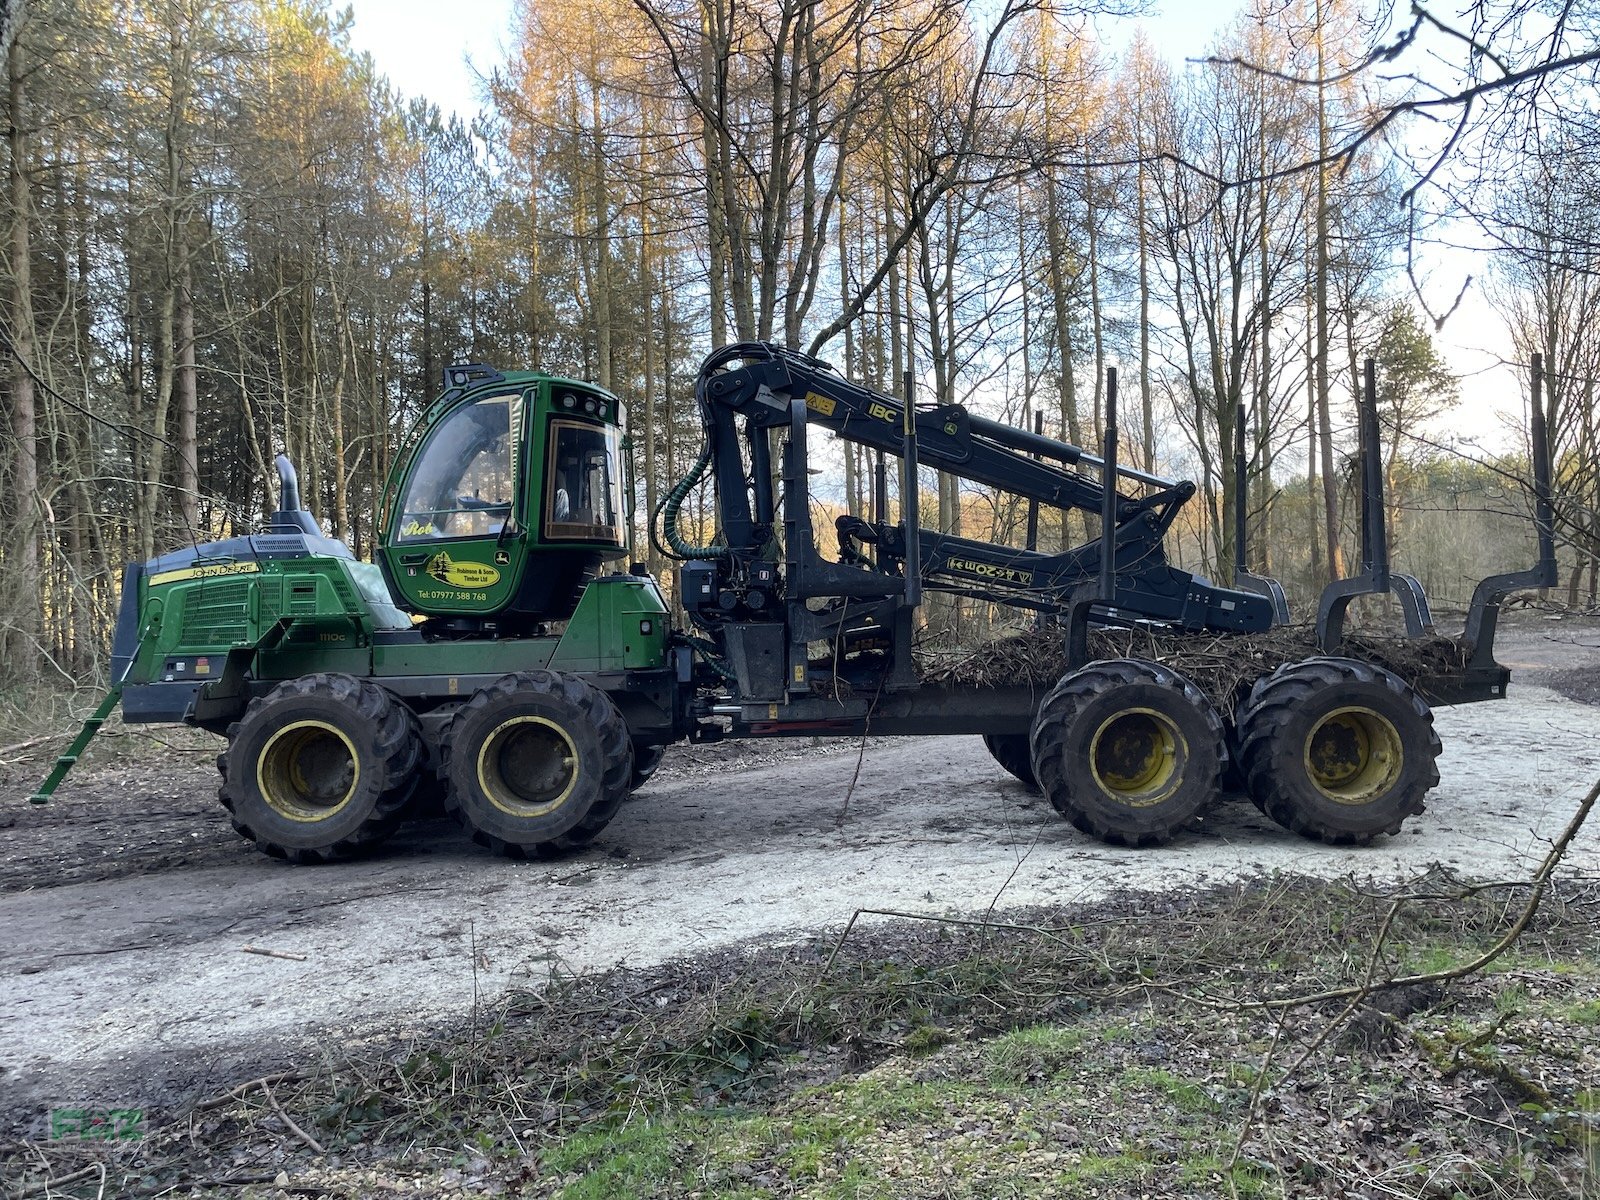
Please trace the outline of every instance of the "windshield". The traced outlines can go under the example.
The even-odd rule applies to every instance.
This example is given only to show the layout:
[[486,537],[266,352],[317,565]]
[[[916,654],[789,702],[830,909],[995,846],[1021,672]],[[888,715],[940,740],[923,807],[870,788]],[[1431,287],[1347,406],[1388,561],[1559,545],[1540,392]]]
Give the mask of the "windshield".
[[453,411],[430,432],[414,467],[401,514],[398,535],[399,541],[492,536],[501,532],[510,516],[515,491],[522,405],[520,394],[482,398]]
[[621,521],[620,434],[618,428],[558,419],[551,421],[549,443],[550,447],[544,535],[546,540],[604,541],[622,545]]

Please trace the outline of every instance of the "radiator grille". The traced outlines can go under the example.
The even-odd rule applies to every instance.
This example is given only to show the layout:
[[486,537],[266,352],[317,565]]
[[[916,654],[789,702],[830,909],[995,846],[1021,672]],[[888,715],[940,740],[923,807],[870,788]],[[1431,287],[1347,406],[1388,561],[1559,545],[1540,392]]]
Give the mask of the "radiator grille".
[[206,581],[190,589],[185,599],[183,622],[184,640],[187,645],[206,647],[222,644],[239,644],[250,640],[249,598],[252,585],[248,580]]

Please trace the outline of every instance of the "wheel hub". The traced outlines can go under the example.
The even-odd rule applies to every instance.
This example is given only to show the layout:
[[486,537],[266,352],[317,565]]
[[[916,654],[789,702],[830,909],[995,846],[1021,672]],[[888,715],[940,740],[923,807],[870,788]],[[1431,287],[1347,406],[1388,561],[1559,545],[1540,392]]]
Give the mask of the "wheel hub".
[[484,742],[478,758],[479,781],[484,793],[497,808],[515,817],[537,817],[557,809],[572,793],[580,775],[578,751],[569,734],[556,723],[542,716],[528,715],[506,720]]
[[1145,807],[1169,798],[1179,786],[1188,755],[1187,745],[1177,725],[1169,717],[1151,708],[1121,710],[1102,723],[1090,743],[1089,761],[1095,781],[1107,794],[1132,807]]
[[326,819],[341,809],[355,793],[359,773],[354,745],[344,733],[332,725],[314,719],[291,723],[273,734],[261,751],[257,764],[258,789],[274,811],[293,821],[312,822]]
[[1399,777],[1404,763],[1400,735],[1393,722],[1370,708],[1348,707],[1335,710],[1316,723],[1307,735],[1305,746],[1305,767],[1314,786],[1327,798],[1341,804],[1364,804],[1385,793]]

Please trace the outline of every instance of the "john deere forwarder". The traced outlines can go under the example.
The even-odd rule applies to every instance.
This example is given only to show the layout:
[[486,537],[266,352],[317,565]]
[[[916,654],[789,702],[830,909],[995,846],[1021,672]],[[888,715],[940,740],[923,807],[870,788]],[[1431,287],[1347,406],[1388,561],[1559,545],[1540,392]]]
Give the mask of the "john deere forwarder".
[[[920,407],[848,382],[814,359],[767,344],[737,344],[711,354],[696,383],[706,446],[656,514],[691,630],[676,630],[658,584],[641,569],[604,571],[627,554],[621,402],[590,383],[472,365],[448,368],[445,387],[402,449],[382,503],[384,539],[373,564],[358,561],[300,508],[293,468],[280,457],[281,507],[261,533],[188,548],[127,568],[114,643],[116,687],[35,799],[47,798],[119,695],[127,722],[188,722],[226,737],[220,796],[237,830],[268,854],[302,862],[352,855],[390,835],[421,794],[434,794],[480,844],[511,854],[572,848],[594,840],[674,741],[804,735],[981,734],[995,757],[1085,832],[1124,845],[1160,843],[1187,826],[1218,797],[1231,755],[1254,801],[1285,826],[1328,841],[1365,841],[1421,811],[1439,749],[1428,705],[1503,697],[1509,673],[1492,659],[1495,615],[1509,591],[1553,582],[1546,448],[1534,403],[1540,564],[1479,585],[1456,667],[1408,679],[1339,652],[1346,605],[1362,593],[1396,593],[1414,637],[1433,634],[1421,588],[1388,568],[1371,374],[1363,410],[1363,572],[1324,593],[1316,626],[1322,652],[1257,678],[1237,712],[1220,712],[1190,681],[1159,661],[1091,658],[1089,627],[1133,627],[1179,637],[1253,635],[1288,620],[1281,588],[1242,569],[1228,589],[1170,565],[1162,541],[1195,485],[1118,467],[1114,375],[1102,455],[978,416],[959,406]],[[930,588],[1021,609],[1059,649],[1067,671],[1052,688],[927,682],[912,651],[918,606]],[[919,464],[1026,498],[1031,520],[1022,549],[923,529],[917,514]],[[808,500],[808,440],[817,427],[878,451],[872,511],[839,516],[834,560],[820,554]],[[1098,514],[1101,536],[1062,553],[1037,549],[1038,506]],[[718,533],[709,545],[690,545],[679,524],[683,502],[710,472]],[[891,513],[886,455],[899,458],[897,511]]]

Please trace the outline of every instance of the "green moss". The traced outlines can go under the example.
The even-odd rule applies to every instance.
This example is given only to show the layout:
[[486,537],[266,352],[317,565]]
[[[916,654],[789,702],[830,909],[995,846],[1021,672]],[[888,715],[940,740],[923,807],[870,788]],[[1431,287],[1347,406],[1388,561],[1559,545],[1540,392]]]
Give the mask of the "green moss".
[[942,1046],[947,1044],[953,1039],[949,1031],[938,1026],[929,1024],[920,1024],[911,1030],[905,1037],[902,1044],[910,1054],[925,1055]]

